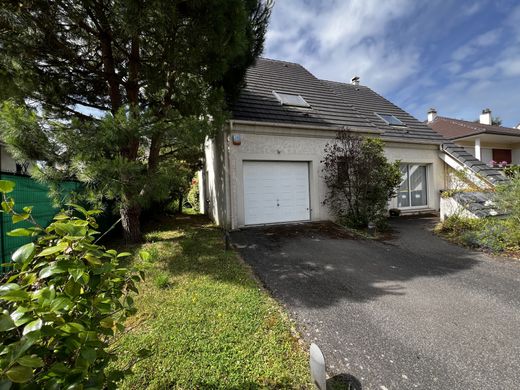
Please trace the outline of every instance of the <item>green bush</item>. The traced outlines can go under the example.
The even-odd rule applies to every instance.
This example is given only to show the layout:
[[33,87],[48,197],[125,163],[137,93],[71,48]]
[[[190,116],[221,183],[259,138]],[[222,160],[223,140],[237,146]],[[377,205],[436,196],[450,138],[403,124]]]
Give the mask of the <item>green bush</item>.
[[462,217],[458,215],[452,215],[436,226],[435,230],[440,233],[443,233],[455,236],[459,236],[468,232],[473,231],[479,226],[479,220],[475,219],[467,218]]
[[200,211],[199,191],[199,187],[198,180],[193,178],[192,183],[192,184],[188,193],[188,201],[191,205],[194,210],[199,211]]
[[482,219],[477,219],[463,218],[454,214],[441,223],[436,226],[436,231],[445,235],[461,243],[472,247],[485,249],[493,252],[514,251],[520,249],[520,231],[511,218],[502,218],[490,217]]
[[0,190],[3,194],[2,208],[4,213],[10,214],[14,223],[23,221],[30,222],[30,227],[19,228],[9,232],[11,236],[32,236],[36,240],[19,248],[12,256],[11,271],[2,277],[0,287],[0,389],[8,389],[14,386],[22,388],[77,389],[94,389],[115,388],[115,383],[124,376],[125,371],[106,371],[107,364],[115,359],[114,346],[115,334],[124,331],[125,319],[136,312],[131,294],[137,292],[135,283],[143,277],[133,270],[121,266],[119,261],[131,253],[119,253],[96,244],[97,224],[94,217],[99,211],[88,211],[77,205],[70,205],[70,210],[59,213],[48,227],[44,228],[37,225],[31,215],[31,207],[25,207],[22,213],[14,211],[14,200],[5,195],[13,190],[14,183],[0,180]]
[[378,139],[357,136],[346,130],[338,132],[334,141],[326,145],[323,163],[323,172],[328,191],[325,201],[331,211],[341,223],[353,228],[366,228],[371,222],[382,229],[386,223],[388,201],[396,195],[396,191],[401,179],[399,162],[389,163],[384,155],[383,142]]

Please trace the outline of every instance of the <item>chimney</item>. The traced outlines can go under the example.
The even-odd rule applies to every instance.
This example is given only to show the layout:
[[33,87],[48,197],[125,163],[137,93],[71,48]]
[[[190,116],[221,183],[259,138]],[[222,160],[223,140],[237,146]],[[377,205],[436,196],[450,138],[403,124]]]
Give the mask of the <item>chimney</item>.
[[479,120],[480,124],[491,125],[492,125],[492,116],[491,111],[489,108],[485,108],[487,109],[482,110],[482,114],[480,114],[480,118]]
[[359,85],[359,83],[360,77],[358,76],[354,76],[353,78],[352,76],[351,83],[353,85]]
[[430,123],[434,121],[437,116],[437,112],[435,108],[431,108],[428,110],[427,117],[427,122]]

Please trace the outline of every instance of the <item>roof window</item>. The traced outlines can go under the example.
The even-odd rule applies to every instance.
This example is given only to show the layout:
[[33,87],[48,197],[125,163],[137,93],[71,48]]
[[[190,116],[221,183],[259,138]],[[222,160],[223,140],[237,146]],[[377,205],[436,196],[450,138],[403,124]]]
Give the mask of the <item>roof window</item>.
[[276,91],[273,91],[273,94],[282,105],[296,107],[310,108],[310,104],[307,103],[301,95],[284,93]]
[[376,112],[375,114],[388,124],[394,126],[405,126],[403,122],[401,122],[398,118],[393,115],[385,113],[378,113]]

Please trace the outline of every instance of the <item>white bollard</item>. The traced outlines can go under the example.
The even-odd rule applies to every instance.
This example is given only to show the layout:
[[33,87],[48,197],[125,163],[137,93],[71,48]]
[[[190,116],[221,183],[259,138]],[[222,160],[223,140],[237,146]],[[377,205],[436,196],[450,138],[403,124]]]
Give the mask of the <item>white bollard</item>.
[[324,356],[320,349],[316,344],[312,343],[310,347],[310,364],[311,378],[312,382],[316,385],[319,390],[326,390],[326,369]]

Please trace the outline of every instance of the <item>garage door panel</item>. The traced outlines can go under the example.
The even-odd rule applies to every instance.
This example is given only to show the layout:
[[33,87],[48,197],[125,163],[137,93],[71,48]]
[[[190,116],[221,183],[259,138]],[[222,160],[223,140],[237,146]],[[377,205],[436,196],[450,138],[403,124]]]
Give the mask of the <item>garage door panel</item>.
[[255,161],[243,161],[245,225],[256,224],[310,220],[308,162],[277,162]]

